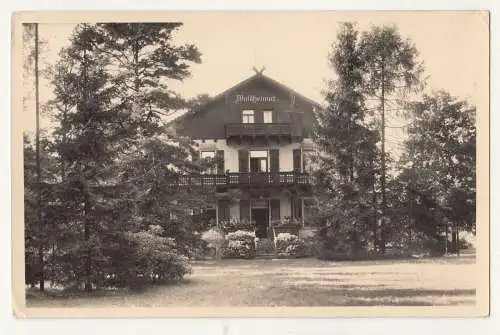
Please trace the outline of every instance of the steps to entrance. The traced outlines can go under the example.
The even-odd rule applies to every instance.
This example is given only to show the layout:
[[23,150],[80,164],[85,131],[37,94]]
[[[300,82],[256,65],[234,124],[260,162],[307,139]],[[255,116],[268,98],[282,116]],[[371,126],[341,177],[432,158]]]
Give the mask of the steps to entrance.
[[260,238],[255,240],[256,246],[256,257],[261,258],[273,258],[275,255],[275,248],[274,243],[272,239],[266,238]]

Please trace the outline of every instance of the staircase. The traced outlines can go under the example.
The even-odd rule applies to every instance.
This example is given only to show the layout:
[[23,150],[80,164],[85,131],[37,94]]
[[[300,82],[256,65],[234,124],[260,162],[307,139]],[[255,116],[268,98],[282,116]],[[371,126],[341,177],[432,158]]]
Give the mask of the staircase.
[[275,248],[273,240],[270,238],[261,238],[257,240],[256,241],[256,258],[261,259],[271,259],[275,257]]

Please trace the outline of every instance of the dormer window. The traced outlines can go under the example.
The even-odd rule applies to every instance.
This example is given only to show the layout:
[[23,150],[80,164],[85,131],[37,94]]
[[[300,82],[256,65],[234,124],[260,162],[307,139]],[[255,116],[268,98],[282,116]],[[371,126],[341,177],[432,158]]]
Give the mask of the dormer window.
[[263,113],[263,122],[266,123],[273,123],[273,111],[271,110],[264,110]]
[[254,111],[252,110],[243,110],[242,113],[242,123],[254,123]]

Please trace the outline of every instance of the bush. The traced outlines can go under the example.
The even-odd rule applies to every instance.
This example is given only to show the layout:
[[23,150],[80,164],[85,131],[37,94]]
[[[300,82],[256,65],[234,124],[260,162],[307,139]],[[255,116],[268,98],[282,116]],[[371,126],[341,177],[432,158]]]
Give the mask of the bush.
[[233,233],[237,231],[254,231],[255,229],[255,222],[253,221],[249,221],[245,219],[241,220],[238,218],[232,218],[229,220],[220,220],[219,222],[219,226],[222,231],[226,233]]
[[227,234],[226,239],[226,244],[223,250],[223,257],[228,258],[238,258],[249,259],[255,257],[255,234],[252,232],[239,230],[232,233]]
[[396,254],[401,257],[409,257],[415,255],[436,256],[441,256],[444,252],[444,239],[437,236],[430,236],[422,232],[417,232],[413,231],[411,235],[406,231],[401,231],[395,237],[394,235],[390,244],[389,242],[388,248],[392,249],[393,254]]
[[181,280],[187,275],[191,273],[191,268],[188,257],[179,254],[176,249],[175,240],[161,236],[164,230],[159,226],[150,226],[148,230],[129,234],[128,238],[134,247],[134,252],[129,255],[128,263],[125,272],[116,277],[122,285],[134,288],[142,286],[149,283]]
[[316,233],[318,243],[317,246],[317,256],[319,259],[340,261],[345,260],[359,260],[371,258],[370,252],[368,250],[368,244],[358,232],[354,230],[344,229],[339,225],[333,225],[331,226],[325,226],[319,229]]
[[276,238],[276,250],[279,257],[290,257],[295,258],[306,257],[308,253],[307,252],[307,247],[304,241],[300,239],[295,235],[287,233],[280,233]]

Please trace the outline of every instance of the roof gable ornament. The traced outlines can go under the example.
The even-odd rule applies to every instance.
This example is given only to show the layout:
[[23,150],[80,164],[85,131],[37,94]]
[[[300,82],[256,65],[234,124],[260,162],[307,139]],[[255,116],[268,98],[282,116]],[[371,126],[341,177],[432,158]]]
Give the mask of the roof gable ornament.
[[259,71],[254,65],[253,68],[253,69],[257,75],[262,75],[265,69],[266,69],[264,65]]

